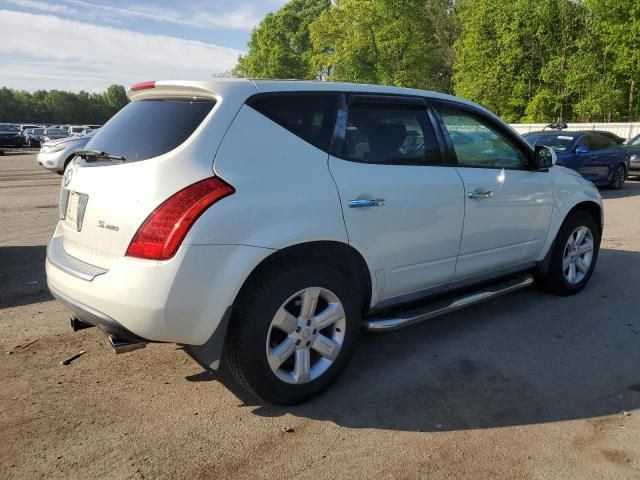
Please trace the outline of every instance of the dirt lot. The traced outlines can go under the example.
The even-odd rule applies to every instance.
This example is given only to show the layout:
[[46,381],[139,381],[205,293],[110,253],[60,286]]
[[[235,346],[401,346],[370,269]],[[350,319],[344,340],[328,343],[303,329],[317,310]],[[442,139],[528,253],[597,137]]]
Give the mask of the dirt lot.
[[[0,444],[0,478],[316,478],[394,478],[639,479],[640,471],[640,183],[631,182],[620,192],[605,191],[606,223],[602,253],[590,286],[578,296],[558,299],[530,289],[391,334],[364,336],[347,372],[330,392],[304,405],[288,409],[256,404],[235,387],[226,373],[206,374],[182,351],[173,345],[150,345],[146,349],[115,357],[96,328],[73,334],[68,325],[69,313],[48,294],[44,273],[45,247],[56,223],[59,176],[38,168],[32,153],[0,156]],[[59,361],[81,350],[88,352],[68,366],[60,366]]]

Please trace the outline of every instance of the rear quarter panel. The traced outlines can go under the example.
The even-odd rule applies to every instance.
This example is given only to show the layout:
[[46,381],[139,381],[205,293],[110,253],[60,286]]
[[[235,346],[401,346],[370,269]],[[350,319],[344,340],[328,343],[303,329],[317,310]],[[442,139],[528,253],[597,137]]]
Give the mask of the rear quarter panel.
[[306,142],[245,104],[240,110],[221,144],[214,162],[214,172],[235,188],[236,192],[208,209],[193,227],[185,242],[192,244],[228,244],[247,245],[276,249],[310,241],[333,241],[348,242],[337,190],[328,169],[328,154]]

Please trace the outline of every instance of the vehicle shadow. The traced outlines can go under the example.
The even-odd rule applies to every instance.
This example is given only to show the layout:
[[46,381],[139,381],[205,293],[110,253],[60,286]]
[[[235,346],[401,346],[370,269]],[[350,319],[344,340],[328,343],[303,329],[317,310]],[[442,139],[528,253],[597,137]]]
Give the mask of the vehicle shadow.
[[329,391],[312,401],[293,407],[279,407],[257,402],[241,390],[231,379],[229,372],[203,373],[187,379],[193,381],[217,380],[223,383],[259,416],[277,417],[289,414],[299,417],[330,421],[351,428],[371,428],[410,431],[438,431],[501,427],[599,417],[640,408],[640,296],[634,293],[640,270],[640,251],[601,250],[599,264],[589,286],[577,296],[556,297],[532,288],[501,297],[484,304],[385,335],[364,334],[347,371]]
[[612,199],[623,198],[633,196],[640,195],[640,177],[635,177],[631,179],[627,179],[623,188],[619,190],[615,190],[603,188],[600,189],[600,193],[603,199]]
[[8,246],[0,247],[0,309],[42,302],[53,299],[47,287],[44,267],[46,255],[46,246]]

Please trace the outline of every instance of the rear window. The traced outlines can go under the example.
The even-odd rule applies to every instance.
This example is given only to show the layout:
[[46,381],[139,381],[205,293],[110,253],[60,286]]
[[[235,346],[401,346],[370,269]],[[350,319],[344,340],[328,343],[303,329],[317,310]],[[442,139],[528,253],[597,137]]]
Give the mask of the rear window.
[[98,150],[114,155],[123,156],[128,162],[148,159],[167,153],[182,144],[195,130],[215,105],[215,101],[211,100],[177,99],[151,99],[130,102],[122,109],[100,129],[86,146],[87,150]]
[[338,94],[295,94],[267,94],[254,97],[248,103],[251,107],[304,140],[322,150],[328,151],[332,138],[338,106]]
[[551,148],[557,152],[563,152],[571,150],[576,138],[573,134],[561,135],[537,135],[528,135],[524,136],[525,140],[532,146],[538,146],[543,145]]

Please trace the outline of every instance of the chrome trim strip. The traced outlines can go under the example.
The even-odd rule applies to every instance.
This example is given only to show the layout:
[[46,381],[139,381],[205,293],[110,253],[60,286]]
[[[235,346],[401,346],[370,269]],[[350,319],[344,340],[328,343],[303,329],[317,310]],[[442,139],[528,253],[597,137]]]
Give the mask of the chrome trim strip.
[[527,274],[515,278],[454,299],[436,303],[416,310],[406,312],[387,318],[379,318],[371,319],[365,322],[365,326],[368,331],[375,332],[381,332],[394,330],[445,314],[523,288],[532,285],[534,280],[532,274]]
[[47,258],[51,264],[68,274],[86,281],[91,281],[98,276],[107,273],[108,270],[89,264],[69,255],[64,249],[63,240],[63,236],[57,236],[52,239],[47,248]]

